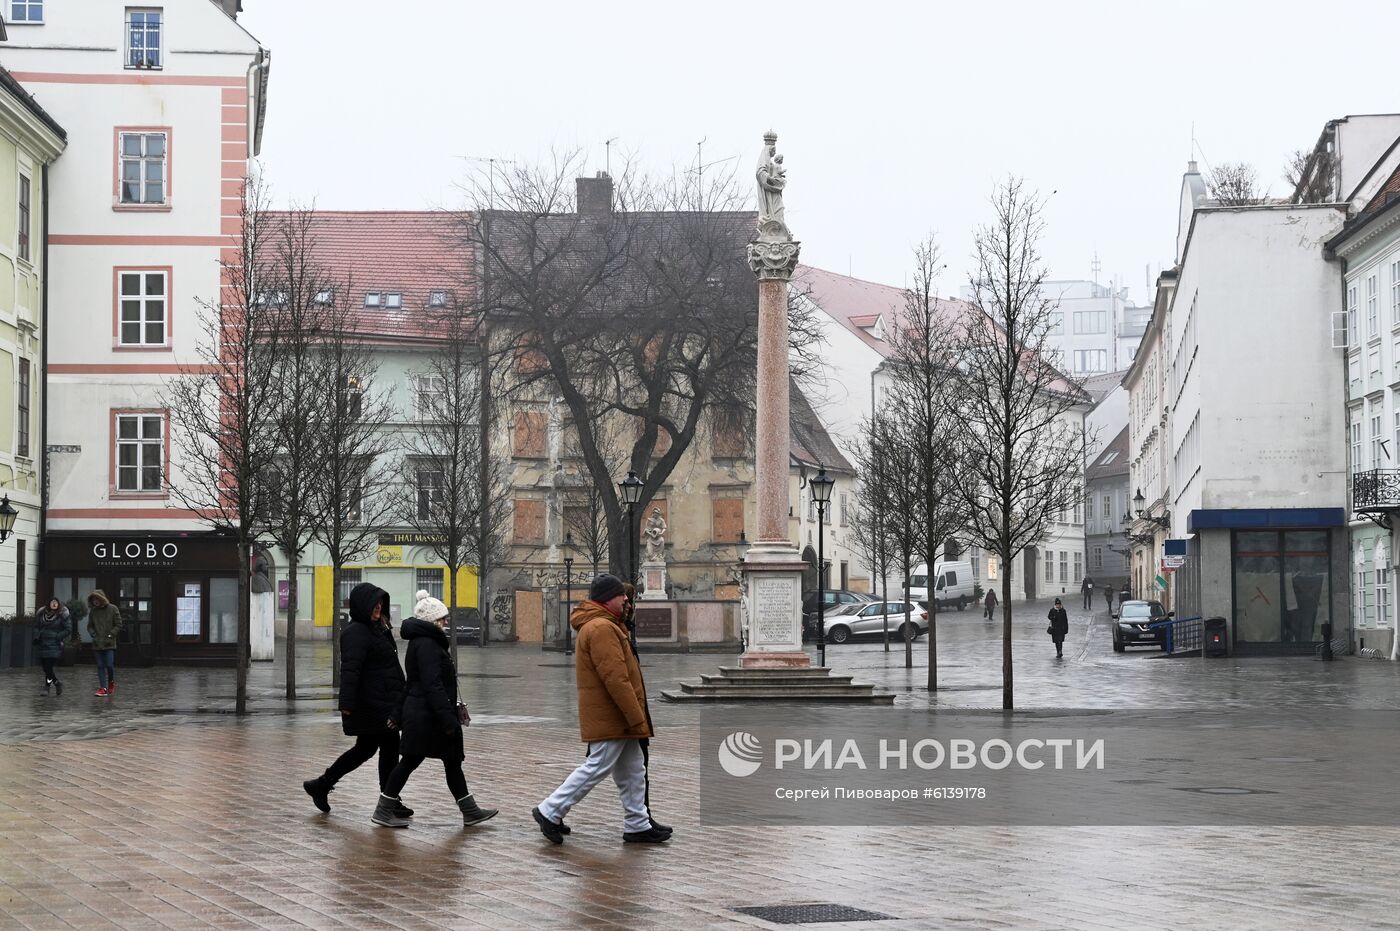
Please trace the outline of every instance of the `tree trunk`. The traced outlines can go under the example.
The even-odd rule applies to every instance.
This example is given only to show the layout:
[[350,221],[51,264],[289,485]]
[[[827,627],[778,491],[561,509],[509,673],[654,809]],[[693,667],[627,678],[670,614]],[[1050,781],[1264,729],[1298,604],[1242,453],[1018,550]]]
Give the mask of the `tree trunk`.
[[[903,592],[903,601],[906,607],[909,603],[909,577],[911,566],[911,553],[906,549],[903,554],[903,575],[904,579]],[[906,619],[906,623],[902,625],[905,648],[905,669],[912,669],[912,640],[909,633],[910,629]]]
[[250,592],[250,575],[251,541],[244,537],[239,540],[238,550],[240,559],[239,576],[239,607],[236,652],[235,714],[242,717],[248,713],[248,697],[247,693],[250,656],[250,611],[251,607]]
[[1011,554],[1004,549],[998,554],[1002,560],[1003,576],[1002,580],[1003,598],[1003,642],[1002,657],[1003,679],[1003,710],[1013,709],[1012,624],[1011,583],[1012,577]]
[[[878,558],[881,562],[881,600],[883,604],[888,604],[888,582],[886,561],[888,556],[881,543]],[[888,618],[886,613],[883,617],[883,633],[884,649],[886,653],[890,652],[890,642],[888,626]],[[883,528],[881,528],[882,540],[883,538]]]
[[450,640],[450,653],[454,669],[458,668],[458,635],[459,615],[458,606],[459,602],[458,581],[460,565],[451,564],[446,567],[448,574],[447,584]]
[[286,700],[296,700],[296,662],[297,587],[298,554],[290,553],[288,559],[288,599],[286,649]]
[[341,680],[340,661],[340,618],[341,608],[339,596],[339,592],[341,585],[341,574],[340,559],[331,553],[332,563],[331,599],[332,605],[332,616],[331,620],[332,634],[332,688],[338,688]]
[[937,691],[937,646],[936,631],[937,605],[935,593],[930,588],[928,600],[929,623],[928,636],[928,659],[927,688],[929,692]]

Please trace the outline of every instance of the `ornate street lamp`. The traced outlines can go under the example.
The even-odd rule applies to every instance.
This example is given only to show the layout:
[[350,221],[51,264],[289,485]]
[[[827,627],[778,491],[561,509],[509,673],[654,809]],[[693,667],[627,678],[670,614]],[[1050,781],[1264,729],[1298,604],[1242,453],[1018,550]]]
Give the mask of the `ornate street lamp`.
[[9,502],[8,496],[6,493],[0,500],[0,543],[4,542],[12,533],[18,512]]
[[634,470],[629,470],[625,479],[618,483],[622,498],[628,509],[628,532],[630,564],[630,578],[635,586],[638,580],[637,527],[635,517],[635,505],[640,502],[644,481],[638,477]]
[[571,532],[567,532],[563,541],[564,563],[566,571],[566,609],[564,617],[564,629],[566,640],[565,656],[573,654],[570,617],[571,613],[571,594],[574,541]]
[[822,466],[817,475],[810,481],[811,493],[818,510],[818,595],[817,602],[818,624],[817,628],[818,636],[819,665],[825,667],[824,612],[825,566],[824,555],[824,518],[826,505],[830,502],[834,481]]

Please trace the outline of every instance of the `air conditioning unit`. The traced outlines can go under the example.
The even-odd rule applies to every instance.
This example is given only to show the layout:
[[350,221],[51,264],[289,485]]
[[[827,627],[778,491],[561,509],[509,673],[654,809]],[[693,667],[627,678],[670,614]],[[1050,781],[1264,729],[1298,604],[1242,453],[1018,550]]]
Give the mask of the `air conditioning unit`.
[[1337,311],[1332,313],[1332,325],[1331,330],[1332,334],[1331,347],[1344,349],[1348,347],[1348,314],[1344,311]]

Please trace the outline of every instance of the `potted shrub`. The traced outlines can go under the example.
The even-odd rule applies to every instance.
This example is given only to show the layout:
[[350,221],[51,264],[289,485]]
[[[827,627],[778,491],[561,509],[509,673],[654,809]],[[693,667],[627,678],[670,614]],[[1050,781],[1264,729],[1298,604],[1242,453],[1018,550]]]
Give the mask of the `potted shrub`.
[[33,629],[30,617],[10,614],[0,616],[0,664],[11,667],[26,667],[32,664],[34,653],[32,641]]

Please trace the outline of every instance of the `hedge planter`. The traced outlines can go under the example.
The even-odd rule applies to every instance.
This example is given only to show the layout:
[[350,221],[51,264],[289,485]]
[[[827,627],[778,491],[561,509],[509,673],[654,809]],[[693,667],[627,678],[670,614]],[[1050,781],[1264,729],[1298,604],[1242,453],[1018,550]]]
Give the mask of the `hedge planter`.
[[0,627],[0,664],[9,667],[28,667],[35,663],[35,649],[32,642],[34,634],[31,624],[7,624]]

